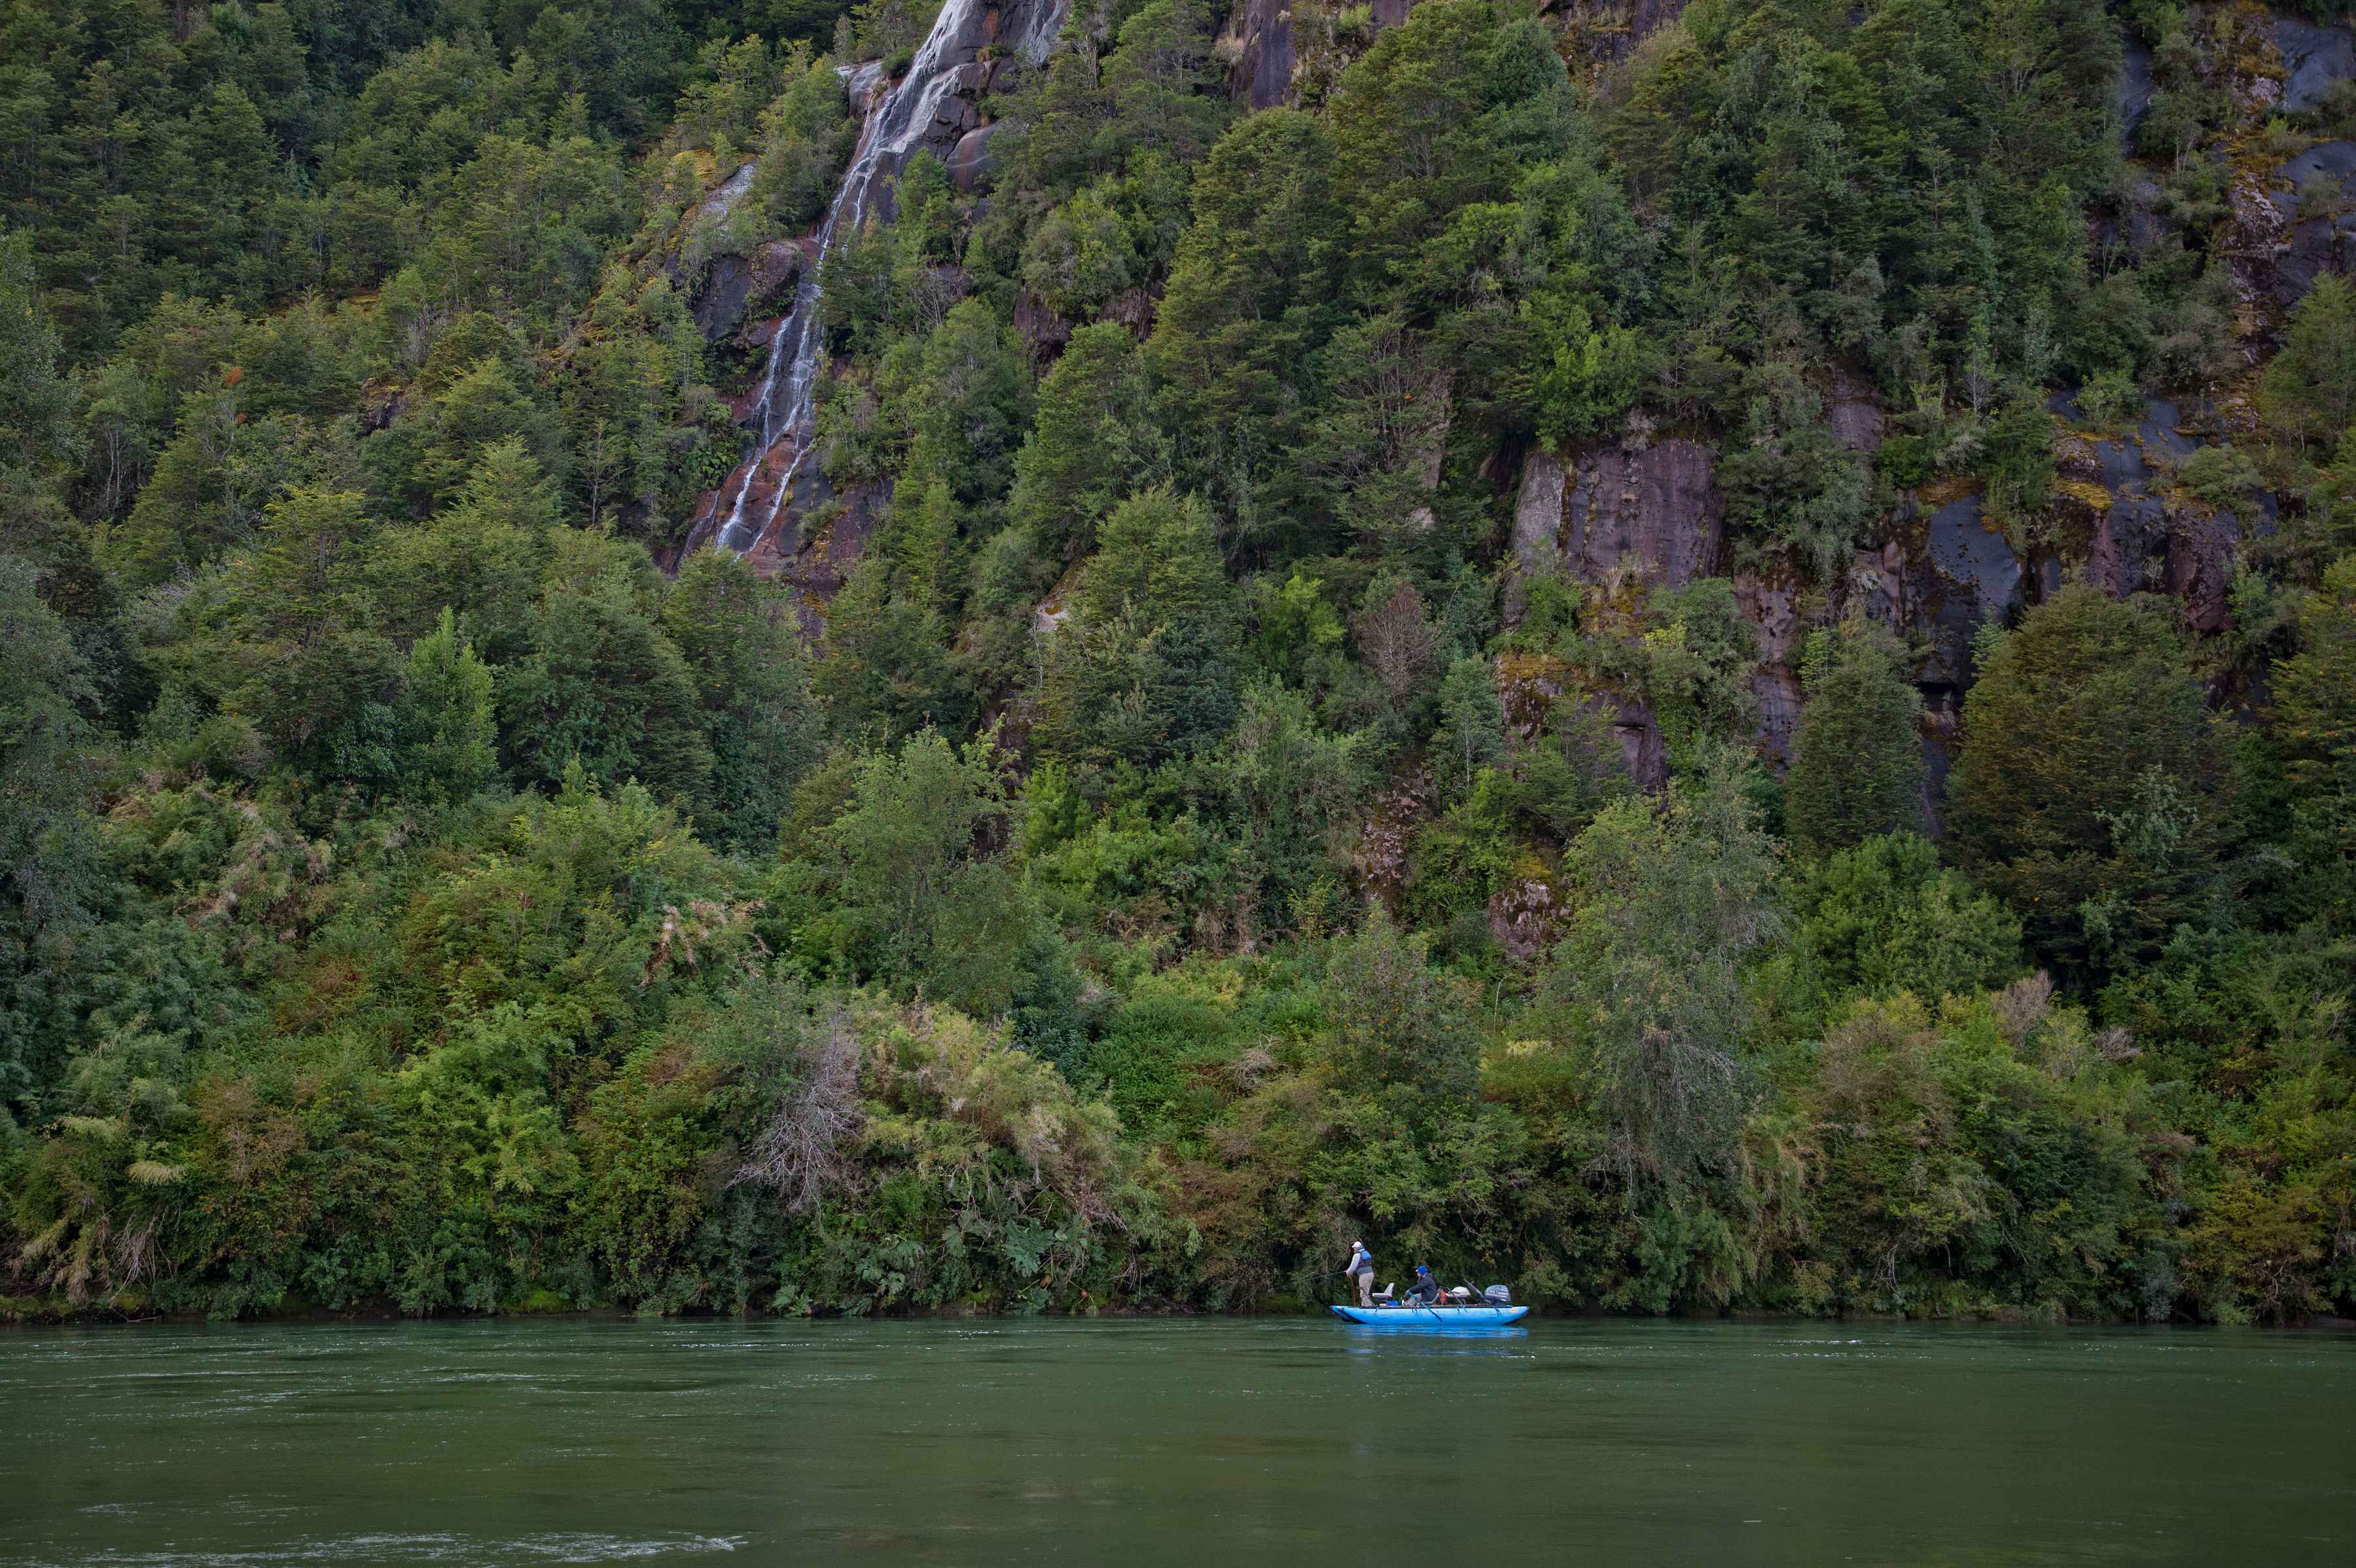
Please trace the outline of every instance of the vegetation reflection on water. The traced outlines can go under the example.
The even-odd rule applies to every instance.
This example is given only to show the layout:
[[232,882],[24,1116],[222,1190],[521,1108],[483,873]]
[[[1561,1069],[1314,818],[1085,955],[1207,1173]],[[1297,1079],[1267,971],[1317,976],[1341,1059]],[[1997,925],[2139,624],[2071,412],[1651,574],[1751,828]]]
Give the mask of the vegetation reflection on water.
[[1211,1553],[1230,1564],[1407,1552],[1546,1561],[1836,1562],[2328,1561],[2356,1552],[2356,1490],[2346,1458],[2356,1340],[2250,1332],[2028,1331],[1889,1326],[1540,1322],[1522,1331],[1407,1335],[1293,1319],[1194,1322],[560,1322],[32,1331],[0,1337],[0,1422],[19,1437],[0,1465],[0,1559],[55,1563],[457,1563],[682,1561],[715,1554],[868,1563],[1162,1562]]

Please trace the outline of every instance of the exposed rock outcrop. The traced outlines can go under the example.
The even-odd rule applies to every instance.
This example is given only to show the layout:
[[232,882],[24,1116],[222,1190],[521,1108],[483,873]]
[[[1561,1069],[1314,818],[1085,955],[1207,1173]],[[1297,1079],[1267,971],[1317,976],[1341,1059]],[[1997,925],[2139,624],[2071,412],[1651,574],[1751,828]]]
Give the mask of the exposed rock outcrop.
[[2150,108],[2156,91],[2153,55],[2148,46],[2130,34],[2123,38],[2122,66],[2116,87],[2115,106],[2118,113],[2122,147],[2132,148],[2135,134]]
[[716,343],[740,329],[759,306],[779,302],[780,295],[789,295],[804,263],[803,251],[792,241],[777,240],[758,246],[748,255],[725,254],[713,258],[691,303],[691,313],[706,344]]
[[1905,553],[1898,541],[1890,540],[1878,549],[1855,551],[1850,570],[1841,586],[1841,596],[1832,607],[1840,618],[1853,615],[1901,637],[1907,623],[1906,599],[1909,579]]
[[1528,575],[1555,574],[1594,584],[1627,562],[1649,580],[1677,587],[1717,570],[1725,500],[1714,482],[1714,451],[1701,442],[1674,437],[1633,452],[1617,444],[1583,446],[1565,459],[1537,450],[1525,462],[1511,537],[1517,575],[1507,594],[1507,618],[1517,618],[1526,600],[1519,579]]
[[2356,36],[2348,27],[2322,26],[2288,16],[2277,16],[2274,20],[2274,41],[2284,60],[2282,107],[2296,112],[2317,108],[2334,81],[2356,77]]
[[1510,962],[1520,964],[1533,963],[1551,950],[1558,937],[1558,918],[1563,907],[1550,877],[1535,867],[1519,872],[1488,900],[1486,914],[1489,931]]
[[[2177,597],[2188,628],[2212,633],[2228,624],[2234,558],[2244,535],[2244,519],[2174,491],[2168,473],[2201,445],[2186,434],[2178,404],[2154,399],[2132,425],[2121,433],[2065,435],[2057,446],[2057,510],[2066,523],[2087,531],[2082,571],[2085,580],[2117,596],[2146,591]],[[2255,526],[2271,525],[2271,506],[2261,500]]]
[[[2228,219],[2219,233],[2241,308],[2244,327],[2262,322],[2275,306],[2280,291],[2280,263],[2289,249],[2291,224],[2275,199],[2265,175],[2243,169],[2234,173],[2227,193]],[[2254,357],[2250,349],[2243,349],[2245,358]]]
[[1826,406],[1826,423],[1837,440],[1850,452],[1872,454],[1880,448],[1886,420],[1885,410],[1879,391],[1870,381],[1845,371],[1836,374]]
[[2230,620],[2230,593],[2242,529],[2235,515],[2194,505],[2180,508],[2172,521],[2168,544],[2168,586],[2180,599],[2182,621],[2190,630],[2205,634],[2222,630]]
[[1058,352],[1069,339],[1075,328],[1073,323],[1052,309],[1026,288],[1017,293],[1012,317],[1013,324],[1035,355],[1045,358]]
[[1648,704],[1632,700],[1622,700],[1612,704],[1613,730],[1622,746],[1623,762],[1631,778],[1643,789],[1656,790],[1665,787],[1668,772],[1665,744],[1655,715]]
[[2193,447],[2176,427],[2175,406],[2156,401],[2132,426],[2117,435],[2065,435],[2057,446],[2057,508],[2063,519],[2089,531],[2083,571],[2086,580],[2118,596],[2164,586],[2169,521],[2163,478],[2153,466],[2174,463]]
[[1293,61],[1291,0],[1247,0],[1241,10],[1239,27],[1240,47],[1231,79],[1230,95],[1258,111],[1285,103],[1290,95]]
[[1737,573],[1734,580],[1737,607],[1753,628],[1757,662],[1751,682],[1759,711],[1756,739],[1777,762],[1788,761],[1804,695],[1798,671],[1808,630],[1798,613],[1804,585],[1785,570],[1745,571]]
[[2356,141],[2342,140],[2321,144],[2287,161],[2276,171],[2271,201],[2283,223],[2270,257],[2269,295],[2277,309],[2287,312],[2305,296],[2321,272],[2356,270]]
[[[1229,96],[1256,111],[1292,102],[1305,64],[1302,52],[1331,51],[1333,14],[1342,8],[1337,0],[1246,0],[1234,10],[1230,33],[1222,47],[1231,57]],[[1368,16],[1376,32],[1404,23],[1415,0],[1372,0]],[[1305,27],[1307,43],[1301,42]]]
[[1982,494],[1975,488],[1962,493],[1926,492],[1912,508],[1922,530],[1923,551],[1916,562],[1911,598],[1917,610],[1909,629],[1927,638],[1931,649],[1917,679],[1922,685],[1959,690],[1969,685],[1974,676],[1972,641],[1982,624],[2011,618],[2026,603],[2027,571],[2003,532],[1986,525]]
[[1127,327],[1141,342],[1150,335],[1157,316],[1160,298],[1159,290],[1141,287],[1125,291],[1109,301],[1103,310],[1103,318],[1119,322]]
[[893,489],[888,484],[858,487],[808,515],[809,537],[772,531],[763,536],[744,558],[757,573],[778,579],[795,589],[794,599],[802,635],[814,641],[823,634],[827,608],[860,560],[889,501]]
[[958,140],[947,161],[946,171],[954,187],[961,192],[970,194],[984,188],[996,171],[998,161],[990,145],[1001,128],[994,124],[969,130]]
[[1550,0],[1539,7],[1558,14],[1566,55],[1577,67],[1600,68],[1625,59],[1649,38],[1677,22],[1687,5],[1687,0]]
[[757,164],[748,160],[738,167],[698,205],[685,227],[691,231],[699,226],[714,226],[725,222],[753,186],[757,173]]

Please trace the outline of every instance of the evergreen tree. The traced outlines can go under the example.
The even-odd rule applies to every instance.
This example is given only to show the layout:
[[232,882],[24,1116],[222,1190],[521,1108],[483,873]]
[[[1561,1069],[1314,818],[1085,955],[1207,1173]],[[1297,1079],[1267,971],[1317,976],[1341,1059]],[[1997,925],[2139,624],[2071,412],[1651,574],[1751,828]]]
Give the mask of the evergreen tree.
[[756,577],[739,561],[723,553],[706,551],[685,564],[662,606],[661,625],[694,677],[713,765],[708,794],[699,803],[696,828],[718,845],[744,852],[766,851],[773,844],[797,784],[818,758],[819,721],[794,611],[784,593]]
[[1477,1041],[1461,983],[1430,969],[1426,938],[1402,933],[1378,908],[1358,934],[1334,941],[1328,959],[1327,994],[1344,1067],[1370,1088],[1390,1092],[1421,1117],[1472,1094],[1477,1079]]
[[96,781],[91,729],[81,709],[95,697],[63,622],[38,599],[33,568],[16,556],[0,553],[0,633],[11,653],[0,665],[0,792],[9,804],[0,811],[0,971],[8,1000],[0,1004],[0,1138],[14,1132],[12,1112],[28,1106],[55,1072],[44,1004],[68,968],[65,939],[88,919],[99,866],[87,815]]
[[627,547],[606,534],[584,532],[561,541],[528,628],[530,650],[498,683],[503,740],[512,767],[522,779],[546,784],[561,782],[576,765],[589,781],[601,786],[636,780],[664,799],[691,801],[707,788],[713,763],[691,671],[641,602]]
[[1217,499],[1247,539],[1276,531],[1283,493],[1276,456],[1298,442],[1298,409],[1308,402],[1307,361],[1330,330],[1327,310],[1334,284],[1333,244],[1341,221],[1331,182],[1333,143],[1321,119],[1278,109],[1253,116],[1219,141],[1194,182],[1194,217],[1182,242],[1147,352],[1164,429],[1171,434],[1179,474],[1186,484]]
[[1921,826],[1923,768],[1919,727],[1922,697],[1905,679],[1887,633],[1855,623],[1811,637],[1805,661],[1806,699],[1794,739],[1793,757],[1785,780],[1785,818],[1796,846],[1814,857],[1828,854],[1881,834],[1916,831]]
[[2226,816],[2216,743],[2203,693],[2188,670],[2183,645],[2163,609],[2144,603],[2115,601],[2092,587],[2073,585],[2030,611],[2017,630],[2001,636],[1965,703],[1962,755],[1950,779],[1950,822],[1956,855],[1968,871],[2020,913],[2034,950],[2072,968],[2108,966],[2150,951],[2177,923],[2200,917],[2216,887]]
[[353,752],[377,744],[377,713],[398,680],[395,651],[379,630],[363,569],[369,527],[361,493],[302,484],[268,508],[267,522],[229,581],[214,638],[187,651],[192,685],[216,692],[223,708],[247,721],[284,760],[340,777],[377,777],[384,771],[380,760]]
[[434,631],[412,646],[396,705],[399,758],[392,784],[402,793],[428,803],[463,800],[498,777],[497,736],[491,671],[457,636],[452,612],[445,608]]
[[2327,445],[2338,440],[2356,420],[2356,288],[2340,274],[2324,272],[2295,311],[2282,350],[2267,367],[2261,380],[2261,403],[2270,423],[2305,446]]
[[1910,993],[1929,1006],[1950,995],[1965,996],[2007,984],[2020,973],[2021,926],[2002,903],[1973,888],[1959,872],[1940,866],[1936,846],[1914,832],[1893,832],[1843,848],[1805,870],[1792,883],[1794,965],[1806,998],[1821,1017],[1858,996],[1889,999]]
[[1754,821],[1730,754],[1710,757],[1697,779],[1678,784],[1662,808],[1633,799],[1606,806],[1573,843],[1565,860],[1570,899],[1563,935],[1538,985],[1539,1017],[1548,1037],[1566,1049],[1608,1120],[1612,1157],[1628,1176],[1678,1187],[1728,1175],[1753,1079],[1743,1050],[1754,1029],[1754,1004],[1743,983],[1747,961],[1776,930],[1779,914],[1769,896],[1775,852]]
[[1148,388],[1136,342],[1124,328],[1103,322],[1078,329],[1040,386],[1035,421],[1014,463],[1015,482],[1008,510],[1013,521],[1030,531],[1032,547],[1052,563],[1068,563],[1092,547],[1096,526],[1119,499],[1166,477],[1166,457],[1147,418]]
[[1040,739],[1050,754],[1074,761],[1150,763],[1223,734],[1234,717],[1233,634],[1226,586],[1206,507],[1161,489],[1124,500],[1103,524],[1099,547],[1073,596],[1068,618],[1048,647]]
[[2299,652],[2276,664],[2269,719],[2285,759],[2284,771],[2292,793],[2295,846],[2310,913],[2346,934],[2356,922],[2356,554],[2344,555],[2328,570],[2321,586],[2305,596],[2298,613]]
[[461,637],[494,664],[513,661],[527,647],[530,616],[540,591],[543,557],[559,516],[556,489],[519,438],[509,438],[487,448],[454,502],[423,523],[387,530],[376,538],[369,571],[373,591],[395,636],[421,637],[444,609],[455,611]]

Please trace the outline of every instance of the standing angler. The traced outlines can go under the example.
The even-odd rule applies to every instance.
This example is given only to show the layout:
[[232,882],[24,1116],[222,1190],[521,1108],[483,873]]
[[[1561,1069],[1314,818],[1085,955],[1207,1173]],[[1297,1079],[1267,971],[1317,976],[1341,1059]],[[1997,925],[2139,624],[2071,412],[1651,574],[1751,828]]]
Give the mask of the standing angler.
[[1351,1257],[1344,1272],[1355,1284],[1359,1305],[1363,1307],[1371,1307],[1374,1275],[1371,1256],[1362,1240],[1354,1240]]

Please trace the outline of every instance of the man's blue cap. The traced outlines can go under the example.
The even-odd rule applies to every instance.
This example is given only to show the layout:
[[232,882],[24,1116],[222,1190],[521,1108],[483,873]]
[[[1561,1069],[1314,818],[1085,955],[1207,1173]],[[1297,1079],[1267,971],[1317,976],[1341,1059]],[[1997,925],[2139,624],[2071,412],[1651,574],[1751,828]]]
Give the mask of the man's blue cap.
[[1422,1265],[1418,1265],[1415,1272],[1419,1274],[1429,1274],[1429,1271],[1428,1266]]

